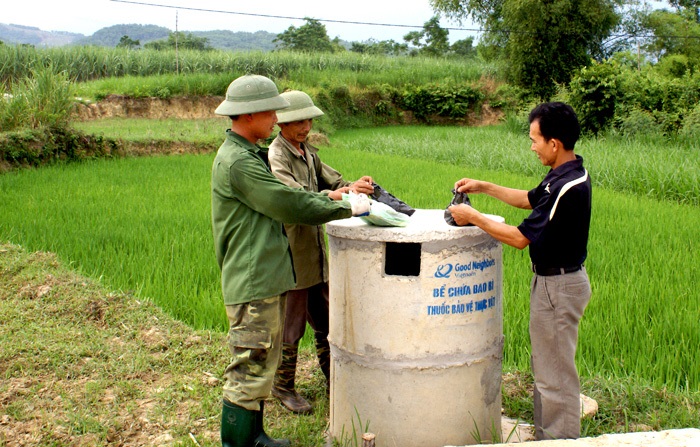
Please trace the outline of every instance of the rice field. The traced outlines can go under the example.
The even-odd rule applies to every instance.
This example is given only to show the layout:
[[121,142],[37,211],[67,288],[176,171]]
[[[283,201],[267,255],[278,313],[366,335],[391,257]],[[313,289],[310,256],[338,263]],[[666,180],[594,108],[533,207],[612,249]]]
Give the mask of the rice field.
[[[113,289],[126,290],[140,299],[150,299],[171,314],[194,327],[225,330],[226,325],[211,237],[209,182],[212,154],[102,160],[12,172],[0,176],[0,238],[34,250],[53,251],[81,272],[96,277]],[[587,265],[594,293],[581,325],[578,361],[582,377],[629,377],[655,387],[691,391],[699,391],[700,297],[697,288],[700,278],[700,208],[690,200],[661,199],[652,194],[639,194],[598,180],[594,190],[594,210]],[[453,182],[468,175],[523,189],[534,187],[545,172],[530,152],[526,136],[515,136],[510,145],[502,142],[510,138],[505,130],[450,129],[403,128],[366,131],[341,131],[333,136],[331,145],[321,150],[322,159],[351,179],[366,174],[413,207],[443,209],[450,201]],[[529,368],[527,325],[530,270],[528,252],[504,247],[504,296],[505,368]],[[490,197],[472,196],[472,204],[482,211],[503,216],[509,224],[517,224],[528,212],[509,208]],[[612,148],[611,142],[585,141],[580,145],[594,181],[604,176],[603,162],[596,159],[600,147]],[[652,169],[646,169],[644,159],[630,164],[627,181],[645,185]],[[676,161],[673,152],[695,149],[671,148],[669,158],[659,159],[655,171],[663,172]],[[685,166],[679,166],[679,176],[697,176],[696,162],[686,159]],[[422,133],[430,134],[428,149],[418,144]],[[500,169],[518,161],[517,168]],[[640,150],[630,145],[626,151]]]

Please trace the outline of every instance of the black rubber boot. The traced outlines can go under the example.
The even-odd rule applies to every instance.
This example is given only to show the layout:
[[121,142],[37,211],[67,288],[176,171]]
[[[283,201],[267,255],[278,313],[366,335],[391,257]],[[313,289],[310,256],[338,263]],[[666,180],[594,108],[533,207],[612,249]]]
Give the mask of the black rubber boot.
[[258,435],[257,426],[258,415],[262,412],[248,410],[223,399],[222,419],[221,426],[221,439],[223,447],[255,447],[254,441]]
[[264,402],[261,402],[261,411],[255,413],[258,413],[256,421],[256,429],[257,435],[254,446],[257,447],[290,447],[290,441],[286,439],[275,439],[271,438],[265,433],[263,425],[264,411]]
[[318,358],[320,368],[325,377],[326,381],[326,394],[328,398],[330,388],[330,366],[331,362],[330,353],[330,348],[329,343],[326,336],[321,337],[317,335],[315,341],[317,358]]
[[278,398],[286,408],[295,413],[304,414],[308,414],[312,412],[312,406],[301,396],[295,391],[295,378],[297,362],[298,348],[298,344],[293,344],[283,343],[282,352],[282,361],[276,373],[272,390],[272,395]]

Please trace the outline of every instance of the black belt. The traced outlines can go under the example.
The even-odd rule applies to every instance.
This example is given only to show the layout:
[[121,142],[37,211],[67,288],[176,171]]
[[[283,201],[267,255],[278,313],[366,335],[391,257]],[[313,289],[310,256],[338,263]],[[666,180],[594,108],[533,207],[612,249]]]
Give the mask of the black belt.
[[551,276],[572,273],[583,269],[583,265],[579,265],[568,267],[544,267],[532,264],[532,271],[538,275],[543,276]]

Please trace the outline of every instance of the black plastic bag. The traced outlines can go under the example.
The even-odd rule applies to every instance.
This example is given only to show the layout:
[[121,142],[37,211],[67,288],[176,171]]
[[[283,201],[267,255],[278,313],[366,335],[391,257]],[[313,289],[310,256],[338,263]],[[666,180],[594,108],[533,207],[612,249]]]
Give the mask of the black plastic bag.
[[402,201],[391,194],[379,185],[375,183],[373,183],[374,192],[368,196],[372,199],[385,204],[389,206],[396,211],[410,216],[416,211],[414,209]]
[[[453,226],[459,226],[455,221],[451,213],[448,208],[453,205],[464,204],[471,206],[469,198],[467,194],[462,192],[459,192],[454,189],[453,188],[452,192],[454,196],[452,200],[445,210],[444,214],[444,218],[447,223]],[[471,223],[466,226],[473,226]]]

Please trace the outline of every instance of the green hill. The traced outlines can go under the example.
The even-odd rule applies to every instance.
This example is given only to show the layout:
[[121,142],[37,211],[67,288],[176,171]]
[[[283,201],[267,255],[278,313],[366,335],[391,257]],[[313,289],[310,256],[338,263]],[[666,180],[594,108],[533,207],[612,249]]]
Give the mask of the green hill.
[[228,30],[215,30],[211,31],[192,31],[194,36],[207,38],[210,46],[217,49],[230,50],[249,50],[272,51],[275,47],[273,41],[277,34],[264,31],[248,32],[236,32]]
[[[0,41],[10,44],[27,44],[39,47],[58,47],[72,45],[91,45],[109,47],[115,47],[124,35],[134,40],[138,40],[142,45],[149,42],[167,38],[171,30],[165,27],[154,25],[124,24],[114,25],[100,29],[90,36],[62,31],[45,31],[35,27],[12,24],[0,24]],[[249,50],[272,51],[275,46],[272,41],[277,34],[264,31],[248,32],[225,30],[214,30],[212,31],[181,31],[187,34],[207,38],[210,46],[216,49],[245,51]]]
[[38,28],[14,24],[6,24],[0,23],[0,41],[12,44],[27,44],[44,47],[54,47],[67,45],[85,36],[81,34],[59,31],[44,31]]
[[123,36],[128,35],[131,39],[140,41],[142,45],[148,42],[167,38],[170,32],[168,28],[155,25],[120,24],[103,28],[97,31],[91,36],[85,37],[72,43],[74,45],[89,45],[115,47]]

